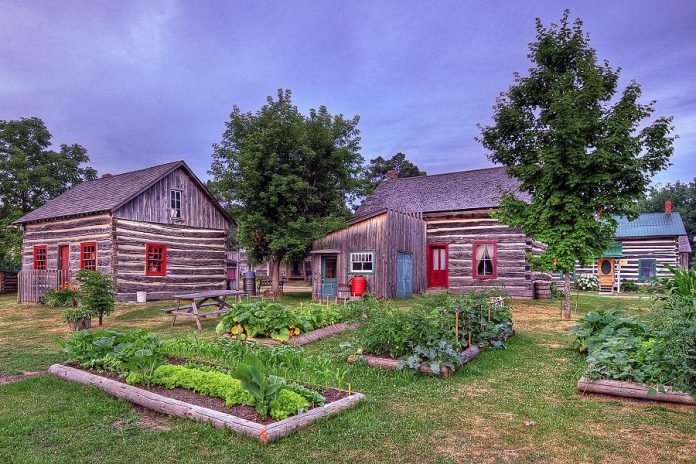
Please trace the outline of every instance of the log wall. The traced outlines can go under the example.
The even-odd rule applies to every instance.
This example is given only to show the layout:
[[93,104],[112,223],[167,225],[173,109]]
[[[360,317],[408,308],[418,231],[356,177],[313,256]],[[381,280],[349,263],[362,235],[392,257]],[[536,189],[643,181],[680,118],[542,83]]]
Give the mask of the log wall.
[[[226,277],[225,230],[198,228],[185,226],[148,223],[114,218],[113,225],[113,239],[115,252],[114,269],[118,299],[133,300],[137,291],[148,291],[148,299],[160,299],[169,298],[176,293],[212,290],[221,290],[226,288]],[[166,276],[145,276],[146,243],[163,244],[167,246],[167,255]]]
[[109,213],[88,216],[27,224],[24,228],[22,270],[33,270],[33,247],[39,245],[45,245],[47,249],[47,270],[54,270],[58,268],[58,247],[64,245],[69,246],[69,277],[72,281],[80,268],[80,244],[84,242],[97,242],[97,270],[108,275],[112,275],[113,255],[111,218]]
[[17,292],[17,284],[18,282],[17,277],[17,273],[13,272],[0,272],[0,294],[13,293]]
[[[430,213],[424,215],[427,228],[427,243],[447,243],[449,250],[449,290],[462,292],[490,288],[500,288],[515,297],[533,298],[533,284],[531,278],[531,269],[526,259],[526,252],[539,253],[544,250],[544,245],[527,237],[521,229],[509,227],[490,217],[489,210],[473,210],[469,211]],[[497,242],[497,279],[473,279],[473,242],[480,240],[493,241]]]
[[[144,192],[118,209],[114,211],[115,218],[174,225],[184,225],[204,229],[212,229],[227,230],[230,225],[229,221],[220,210],[216,204],[198,184],[195,180],[190,177],[183,168],[179,168],[168,175]],[[182,191],[181,218],[172,218],[170,203],[170,192],[173,189]]]

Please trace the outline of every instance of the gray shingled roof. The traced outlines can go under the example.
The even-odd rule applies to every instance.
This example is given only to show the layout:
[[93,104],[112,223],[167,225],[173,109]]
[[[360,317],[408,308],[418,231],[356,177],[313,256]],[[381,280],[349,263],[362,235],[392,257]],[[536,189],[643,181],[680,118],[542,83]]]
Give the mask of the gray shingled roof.
[[683,235],[678,237],[678,252],[681,253],[691,253],[692,249],[690,245],[689,239],[687,235]]
[[366,216],[387,208],[408,212],[423,212],[450,211],[498,207],[501,191],[517,192],[518,199],[528,199],[527,195],[519,192],[519,181],[507,175],[506,167],[495,167],[483,169],[414,177],[388,179],[379,184],[372,195],[364,201],[355,213],[354,218]]
[[[204,185],[198,180],[184,161],[176,161],[140,170],[115,175],[84,182],[76,186],[33,211],[18,219],[12,224],[19,224],[61,217],[88,214],[115,210],[153,185],[162,178],[180,167],[184,168],[199,184],[207,192]],[[216,203],[211,194],[211,199]]]

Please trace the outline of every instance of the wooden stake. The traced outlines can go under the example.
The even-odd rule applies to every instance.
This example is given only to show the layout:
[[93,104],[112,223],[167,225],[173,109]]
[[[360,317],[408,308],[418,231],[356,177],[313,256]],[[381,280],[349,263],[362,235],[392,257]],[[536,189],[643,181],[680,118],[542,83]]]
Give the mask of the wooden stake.
[[487,305],[488,305],[488,322],[491,322],[491,305],[490,300]]
[[459,311],[456,311],[455,316],[455,334],[456,346],[458,347],[460,343],[459,342],[458,330],[459,320]]
[[352,393],[351,383],[349,381],[348,386],[348,395],[350,396]]

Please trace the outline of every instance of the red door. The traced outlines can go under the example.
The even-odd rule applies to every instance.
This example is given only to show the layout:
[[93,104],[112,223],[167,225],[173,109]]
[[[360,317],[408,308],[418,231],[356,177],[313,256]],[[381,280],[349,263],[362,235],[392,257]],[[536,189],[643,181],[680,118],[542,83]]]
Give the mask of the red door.
[[62,270],[69,270],[69,246],[65,245],[61,245],[63,246],[59,246],[59,257],[58,268]]
[[448,248],[446,244],[429,244],[427,249],[428,287],[437,287],[448,288]]

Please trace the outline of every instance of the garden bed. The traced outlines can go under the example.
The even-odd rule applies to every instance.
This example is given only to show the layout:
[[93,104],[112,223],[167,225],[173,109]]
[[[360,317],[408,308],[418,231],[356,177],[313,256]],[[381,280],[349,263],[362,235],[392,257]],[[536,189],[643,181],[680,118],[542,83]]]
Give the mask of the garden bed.
[[252,341],[263,345],[274,346],[285,344],[293,346],[300,346],[315,342],[321,339],[350,330],[358,328],[360,325],[356,323],[338,323],[310,331],[295,337],[290,337],[287,341],[283,342],[271,338],[263,337],[249,338],[248,341]]
[[[375,355],[367,353],[360,355],[350,355],[347,359],[348,364],[356,364],[364,362],[369,366],[387,369],[392,369],[396,370],[400,369],[401,360],[385,355]],[[435,373],[428,363],[424,362],[418,367],[418,372],[429,375],[435,376],[446,377],[454,373],[457,370],[445,366],[441,367],[441,373]],[[458,352],[461,365],[469,362],[483,350],[483,347],[473,346]],[[515,333],[514,328],[511,331],[498,338],[499,341],[505,341]]]
[[658,391],[646,385],[638,383],[605,379],[596,380],[592,380],[582,376],[578,381],[577,390],[583,393],[591,393],[653,401],[675,403],[696,406],[696,400],[689,393],[671,391],[669,387],[665,387],[664,392]]
[[364,398],[363,394],[330,388],[322,391],[327,400],[326,405],[313,408],[304,413],[277,421],[270,419],[263,421],[253,407],[245,406],[226,407],[223,400],[213,397],[203,396],[183,388],[168,389],[164,387],[150,387],[129,385],[113,374],[100,374],[77,368],[60,364],[53,364],[48,371],[53,375],[86,385],[92,385],[116,397],[161,413],[208,423],[217,428],[227,428],[258,439],[265,443],[284,437],[296,430],[305,427],[322,418],[328,417],[351,407]]

